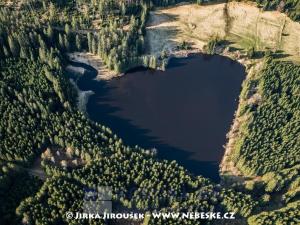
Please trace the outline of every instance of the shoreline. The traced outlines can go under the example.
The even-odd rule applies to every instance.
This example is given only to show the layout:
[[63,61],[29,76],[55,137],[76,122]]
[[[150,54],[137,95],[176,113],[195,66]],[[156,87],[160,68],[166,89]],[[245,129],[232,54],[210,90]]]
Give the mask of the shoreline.
[[[238,106],[234,114],[232,122],[230,127],[226,135],[227,139],[226,143],[224,145],[224,152],[220,163],[219,164],[219,175],[221,179],[221,182],[224,181],[224,178],[230,176],[234,180],[243,180],[248,177],[246,176],[240,171],[238,169],[230,159],[234,150],[234,145],[239,137],[238,135],[240,126],[244,124],[247,119],[240,116],[239,115],[241,108],[252,96],[247,99],[243,99],[239,96]],[[258,70],[256,67],[261,65],[264,59],[249,59],[245,54],[241,54],[239,50],[229,52],[226,46],[221,46],[216,49],[215,54],[210,54],[206,53],[203,49],[197,48],[186,50],[176,50],[170,53],[167,58],[167,62],[173,58],[185,58],[194,55],[201,54],[205,54],[213,56],[216,55],[226,57],[239,63],[245,67],[245,77],[242,84],[241,90],[242,92],[244,84],[252,78]],[[98,71],[98,73],[95,80],[101,80],[108,81],[115,78],[120,77],[126,74],[126,72],[121,74],[105,73],[100,76],[99,71],[103,71],[100,67],[95,68],[95,56],[89,53],[78,53],[74,53],[77,57],[73,57],[72,61],[89,65],[93,67]],[[87,115],[86,106],[90,96],[95,93],[92,91],[81,91],[78,87],[74,80],[71,79],[71,83],[73,84],[77,91],[78,95],[78,109]],[[78,69],[77,73],[84,76],[84,70]],[[161,70],[161,68],[157,66],[157,70]],[[93,60],[91,62],[90,58],[91,56]],[[131,69],[138,67],[137,65]]]
[[[242,84],[241,91],[245,82],[250,79],[257,70],[255,69],[256,65],[261,63],[264,59],[249,59],[245,54],[241,54],[239,50],[232,51],[228,51],[227,46],[220,46],[216,48],[216,49],[214,54],[209,54],[204,51],[203,48],[195,48],[187,50],[182,50],[172,49],[168,55],[167,62],[173,58],[185,58],[190,56],[199,54],[216,55],[226,57],[239,63],[245,67],[245,78]],[[237,178],[245,178],[241,171],[240,172],[230,159],[235,144],[238,138],[237,133],[239,132],[239,128],[245,121],[239,115],[241,108],[245,103],[245,100],[241,99],[241,96],[239,96],[239,101],[238,106],[235,112],[230,128],[226,134],[227,140],[224,146],[224,153],[221,160],[219,164],[219,175],[221,178],[225,176],[233,176]],[[107,70],[105,72],[103,69],[103,65],[99,57],[94,55],[90,53],[84,53],[76,52],[68,54],[71,61],[86,64],[95,68],[99,72],[94,80],[101,80],[108,81],[115,78],[120,77],[126,74],[126,73],[117,74]],[[75,87],[77,91],[78,95],[78,109],[87,115],[86,109],[86,105],[90,96],[95,93],[92,91],[81,91],[76,84],[74,80],[70,81]],[[79,69],[75,72],[81,75],[84,75],[84,69]],[[159,65],[156,69],[159,70],[163,70]],[[70,71],[75,69],[69,66]],[[131,69],[138,67],[137,65]]]
[[238,181],[244,180],[246,178],[252,178],[245,175],[236,167],[235,163],[231,159],[233,151],[234,152],[236,143],[242,135],[240,127],[249,121],[249,114],[240,115],[241,110],[244,105],[251,99],[253,95],[249,96],[245,99],[241,96],[242,91],[243,93],[244,86],[247,82],[253,79],[253,78],[263,65],[264,63],[262,59],[256,61],[252,61],[252,65],[246,64],[247,65],[242,64],[246,67],[246,76],[242,84],[242,87],[240,95],[237,109],[234,114],[234,118],[227,134],[226,135],[227,141],[224,147],[224,153],[221,161],[219,165],[220,169],[219,170],[220,177],[223,178],[230,176],[231,179]]
[[[262,12],[256,7],[247,3],[238,3],[237,2],[207,6],[196,6],[191,4],[160,9],[150,12],[150,17],[146,27],[147,33],[145,38],[146,44],[147,54],[156,56],[158,58],[163,50],[167,51],[166,63],[173,58],[185,58],[192,54],[206,54],[203,50],[203,46],[208,43],[207,38],[213,34],[220,34],[220,38],[236,43],[231,47],[243,49],[231,51],[225,46],[216,48],[215,54],[227,57],[238,62],[245,67],[245,76],[238,99],[238,105],[232,120],[231,125],[226,136],[227,138],[224,148],[224,152],[219,167],[219,174],[221,178],[230,178],[238,180],[243,180],[250,177],[239,171],[234,162],[231,160],[234,155],[236,143],[242,135],[240,128],[246,124],[249,119],[247,115],[240,115],[241,108],[250,101],[255,100],[255,92],[244,98],[240,94],[247,89],[243,85],[256,76],[263,65],[263,58],[257,59],[250,59],[241,52],[249,47],[249,41],[257,41],[250,35],[256,35],[256,37],[272,50],[277,50],[282,51],[288,55],[279,60],[291,60],[296,62],[300,60],[299,54],[296,50],[299,38],[298,37],[300,24],[289,19],[285,14],[276,12]],[[96,80],[107,80],[122,76],[127,73],[117,74],[107,70],[101,61],[100,57],[88,53],[71,53],[71,59],[73,54],[73,59],[78,62],[85,63],[95,68],[98,72]],[[182,41],[193,42],[192,49],[188,50],[180,50],[176,48]],[[163,70],[162,60],[158,60],[158,70]],[[208,17],[212,9],[217,17]],[[248,35],[245,35],[244,28],[250,26]],[[242,6],[248,18],[239,10]],[[171,18],[172,15],[178,16],[177,21]],[[224,9],[229,10],[229,14],[224,14]],[[225,16],[229,16],[228,21],[224,20]],[[257,51],[265,50],[258,47]],[[226,30],[229,24],[231,30]],[[172,33],[181,30],[181,33]],[[216,26],[209,26],[209,24],[215,24]]]
[[109,70],[103,63],[100,57],[91,53],[85,52],[75,52],[71,53],[68,53],[69,60],[74,62],[87,64],[97,70],[97,75],[95,79],[96,80],[109,80],[116,77],[122,76],[122,74],[118,74],[113,71]]
[[71,78],[70,77],[70,81],[73,86],[77,92],[77,106],[78,110],[82,112],[83,113],[88,116],[87,110],[86,107],[90,96],[94,94],[95,94],[92,90],[84,91],[80,90],[75,81]]
[[168,61],[173,58],[185,58],[195,54],[205,54],[213,56],[215,55],[220,56],[226,57],[239,63],[245,68],[245,77],[243,81],[241,86],[241,90],[240,94],[238,98],[238,105],[233,117],[230,127],[226,135],[227,140],[224,146],[224,152],[220,163],[219,164],[219,175],[221,179],[221,182],[223,182],[225,177],[230,176],[231,180],[236,181],[243,181],[248,178],[256,178],[255,176],[251,177],[247,176],[241,172],[230,158],[232,157],[232,153],[234,150],[235,145],[239,138],[240,127],[246,123],[249,119],[247,114],[240,116],[240,112],[242,107],[250,101],[255,94],[252,94],[245,99],[242,98],[241,94],[243,90],[245,83],[253,79],[261,69],[264,64],[264,58],[254,59],[249,58],[246,54],[241,53],[239,50],[233,51],[228,51],[227,46],[221,46],[216,49],[214,54],[207,54],[204,50],[200,48],[188,50],[182,50],[171,53],[169,57],[168,56]]

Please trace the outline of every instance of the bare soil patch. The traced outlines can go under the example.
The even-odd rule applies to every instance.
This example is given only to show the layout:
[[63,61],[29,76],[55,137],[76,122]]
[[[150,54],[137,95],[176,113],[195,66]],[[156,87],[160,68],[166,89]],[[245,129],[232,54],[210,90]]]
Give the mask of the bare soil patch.
[[282,57],[289,60],[299,61],[300,57],[300,24],[289,19],[285,14],[277,12],[264,12],[253,4],[238,2],[230,2],[221,4],[202,6],[194,4],[187,4],[158,10],[151,12],[147,27],[146,45],[148,54],[159,55],[163,49],[167,49],[172,55],[177,55],[177,46],[184,41],[190,43],[193,49],[203,50],[204,45],[213,37],[228,40],[231,46],[242,50],[247,48],[252,45],[258,50],[264,50],[269,49],[273,51],[278,50],[285,52]]
[[73,53],[69,53],[68,55],[71,61],[82,63],[84,63],[91,66],[97,70],[98,72],[96,79],[103,80],[109,80],[113,78],[113,77],[120,76],[107,68],[104,64],[99,56],[84,52],[75,52]]
[[85,161],[79,157],[75,156],[74,151],[75,150],[70,147],[65,148],[67,149],[63,149],[58,147],[52,146],[53,147],[49,147],[41,154],[41,159],[52,165],[65,168],[77,168],[83,166],[85,163]]

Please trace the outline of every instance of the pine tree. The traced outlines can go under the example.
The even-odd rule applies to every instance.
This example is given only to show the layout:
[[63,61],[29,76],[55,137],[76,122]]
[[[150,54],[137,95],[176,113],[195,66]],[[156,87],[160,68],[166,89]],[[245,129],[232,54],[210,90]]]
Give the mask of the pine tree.
[[49,25],[47,29],[47,36],[49,40],[49,41],[51,44],[54,40],[54,33],[52,27]]
[[121,13],[124,17],[126,14],[126,7],[124,3],[124,1],[121,6]]
[[17,43],[17,42],[13,37],[9,36],[8,39],[8,41],[10,49],[11,52],[14,57],[19,57],[20,49],[19,43]]
[[76,41],[75,39],[76,44],[76,48],[79,52],[82,48],[82,45],[80,36],[77,34],[76,35],[76,39],[75,37]]
[[93,38],[92,39],[92,44],[91,49],[92,47],[91,51],[92,50],[91,52],[94,54],[98,53],[97,52],[97,42],[95,37]]
[[148,56],[144,56],[143,59],[143,64],[145,67],[149,67],[149,57]]
[[65,49],[64,40],[64,39],[61,33],[59,33],[59,45],[61,49]]
[[121,71],[121,63],[118,61],[114,66],[114,71],[116,71],[118,73],[122,72]]
[[88,44],[88,51],[91,52],[92,52],[92,40],[93,38],[91,33],[90,32],[87,34]]
[[101,57],[101,47],[100,42],[98,42],[97,55]]
[[73,29],[76,30],[78,29],[78,23],[76,19],[77,18],[73,16],[72,19],[72,20],[71,24]]
[[20,53],[20,58],[27,58],[28,57],[26,53],[26,50],[23,48],[21,48]]
[[166,60],[164,60],[166,59],[162,60],[162,64],[161,68],[164,72],[166,69]]
[[10,57],[10,53],[6,46],[3,46],[3,52],[5,57]]
[[70,51],[71,49],[70,42],[69,44],[68,36],[66,35],[64,35],[64,45],[67,51]]
[[68,37],[70,37],[71,33],[70,26],[69,24],[65,24],[65,29],[64,29],[67,36]]
[[150,69],[151,68],[156,69],[157,65],[157,61],[155,56],[151,56],[149,64]]

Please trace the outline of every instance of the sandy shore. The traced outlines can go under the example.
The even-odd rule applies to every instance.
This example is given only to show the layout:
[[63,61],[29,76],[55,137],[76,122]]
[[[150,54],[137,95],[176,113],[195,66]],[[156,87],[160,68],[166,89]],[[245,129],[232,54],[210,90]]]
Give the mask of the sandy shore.
[[108,69],[103,63],[100,57],[96,55],[90,54],[92,53],[82,52],[75,52],[73,53],[69,53],[68,55],[70,60],[74,62],[77,62],[86,64],[91,66],[96,69],[98,73],[96,79],[97,80],[109,80],[115,77],[121,76],[120,75]]

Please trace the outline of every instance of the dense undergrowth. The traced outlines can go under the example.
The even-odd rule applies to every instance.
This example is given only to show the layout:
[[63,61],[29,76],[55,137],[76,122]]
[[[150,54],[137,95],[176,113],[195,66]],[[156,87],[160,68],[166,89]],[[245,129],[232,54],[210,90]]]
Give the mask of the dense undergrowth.
[[[13,8],[1,7],[0,20],[0,115],[0,156],[1,160],[0,183],[0,199],[8,203],[0,207],[2,224],[16,224],[22,220],[31,224],[107,224],[107,221],[87,220],[68,220],[65,215],[67,211],[82,211],[85,188],[95,189],[99,186],[110,186],[113,192],[112,201],[118,210],[147,211],[151,210],[184,212],[189,211],[218,211],[222,212],[235,211],[237,218],[244,222],[249,217],[249,224],[265,224],[270,221],[284,224],[299,218],[299,144],[297,135],[299,131],[299,66],[272,60],[268,60],[256,83],[257,92],[262,96],[262,102],[247,105],[243,113],[251,114],[252,118],[237,149],[234,160],[244,173],[264,175],[260,182],[248,182],[245,187],[226,188],[212,182],[201,176],[194,176],[175,162],[159,161],[155,158],[155,152],[151,150],[125,146],[122,141],[108,128],[91,121],[75,108],[76,94],[63,70],[66,62],[65,52],[88,50],[101,56],[106,64],[113,70],[123,71],[128,66],[142,61],[144,28],[148,7],[148,0],[141,4],[125,5],[119,1],[99,1],[96,8],[95,1],[80,0],[76,6],[69,2],[65,4],[61,1],[29,1],[17,11]],[[84,164],[75,168],[53,164],[46,160],[42,164],[49,178],[42,184],[21,169],[32,165],[33,161],[48,147],[57,146],[64,151],[68,149],[71,156],[82,159]],[[210,221],[166,221],[152,218],[147,224],[195,224],[210,223]],[[93,19],[101,19],[99,31],[79,32],[78,30],[91,29]],[[86,4],[90,5],[85,12],[81,7]],[[268,204],[272,205],[279,204],[274,208],[266,208]],[[8,189],[14,190],[9,195],[5,195]]]

